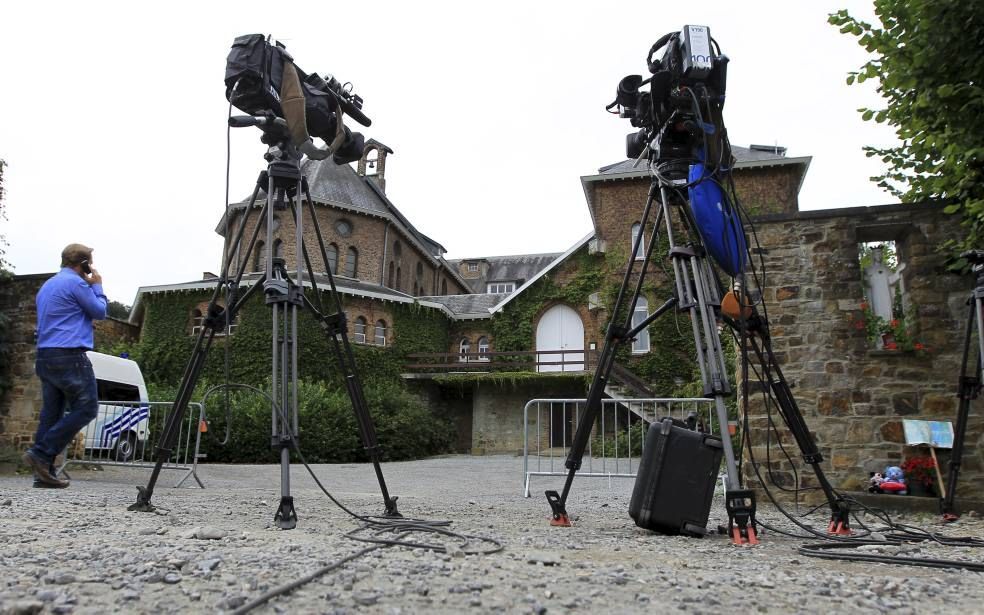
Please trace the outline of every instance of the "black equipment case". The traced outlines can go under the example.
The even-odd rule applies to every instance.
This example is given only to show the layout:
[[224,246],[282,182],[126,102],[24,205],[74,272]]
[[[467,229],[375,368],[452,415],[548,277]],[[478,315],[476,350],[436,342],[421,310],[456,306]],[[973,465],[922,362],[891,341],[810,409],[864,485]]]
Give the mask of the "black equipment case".
[[684,423],[666,417],[659,423],[653,423],[649,428],[628,512],[639,527],[669,534],[704,535],[723,453],[722,443],[719,437],[687,429]]

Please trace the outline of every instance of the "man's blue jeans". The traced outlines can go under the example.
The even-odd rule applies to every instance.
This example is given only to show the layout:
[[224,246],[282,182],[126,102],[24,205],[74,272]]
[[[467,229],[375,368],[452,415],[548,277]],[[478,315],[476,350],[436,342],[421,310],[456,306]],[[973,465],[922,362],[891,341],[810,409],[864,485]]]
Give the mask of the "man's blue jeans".
[[97,385],[92,366],[83,349],[38,348],[36,362],[36,372],[41,381],[43,402],[34,444],[30,451],[36,458],[50,464],[71,442],[77,433],[96,417],[98,412],[98,400]]

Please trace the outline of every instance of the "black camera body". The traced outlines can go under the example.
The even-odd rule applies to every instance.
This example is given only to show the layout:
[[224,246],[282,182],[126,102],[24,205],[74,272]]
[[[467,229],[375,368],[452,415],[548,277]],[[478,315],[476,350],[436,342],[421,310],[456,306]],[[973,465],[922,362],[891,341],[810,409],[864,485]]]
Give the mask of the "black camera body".
[[[252,116],[272,115],[284,119],[284,111],[280,104],[286,63],[293,63],[293,59],[281,42],[271,43],[268,37],[261,34],[250,34],[236,38],[228,56],[225,73],[226,99],[238,109]],[[315,73],[307,74],[294,64],[300,83],[304,99],[304,112],[308,134],[329,143],[336,139],[340,126],[339,108],[364,126],[370,126],[372,121],[361,112],[363,100],[330,75],[326,80]],[[364,138],[360,133],[351,131],[342,124],[341,128],[344,133],[344,141],[332,154],[337,165],[359,160],[363,152]]]
[[[708,124],[724,127],[719,118],[725,95],[728,57],[711,50],[716,46],[706,26],[687,25],[679,32],[673,32],[663,36],[651,48],[646,62],[652,76],[646,80],[640,75],[630,75],[619,81],[615,100],[608,108],[619,107],[619,114],[640,130],[626,136],[626,154],[628,158],[639,158],[648,147],[653,150],[655,162],[694,157],[694,149],[704,143],[703,134],[712,129]],[[705,109],[711,117],[701,117],[693,110],[697,99],[701,100],[698,106]],[[660,59],[655,59],[656,52],[666,47]],[[640,89],[648,83],[649,91]]]

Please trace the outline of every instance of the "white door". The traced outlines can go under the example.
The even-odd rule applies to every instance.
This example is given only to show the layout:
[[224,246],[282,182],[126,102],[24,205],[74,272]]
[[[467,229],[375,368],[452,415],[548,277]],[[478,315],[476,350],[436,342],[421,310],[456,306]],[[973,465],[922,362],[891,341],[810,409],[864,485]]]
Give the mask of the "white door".
[[[584,332],[582,320],[575,310],[565,305],[556,305],[545,312],[537,325],[536,346],[538,353],[538,362],[558,363],[554,365],[538,365],[538,372],[566,371],[582,371],[584,367]],[[539,351],[564,351],[562,352],[551,352],[539,353]]]

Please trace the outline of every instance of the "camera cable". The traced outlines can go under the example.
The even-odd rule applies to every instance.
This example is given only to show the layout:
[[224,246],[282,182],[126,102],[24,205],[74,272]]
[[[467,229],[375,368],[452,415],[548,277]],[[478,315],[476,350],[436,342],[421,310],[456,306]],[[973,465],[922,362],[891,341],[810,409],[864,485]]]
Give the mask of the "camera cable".
[[[984,572],[984,562],[966,561],[933,557],[916,557],[853,550],[864,546],[897,548],[901,550],[907,545],[924,542],[929,542],[946,547],[984,547],[984,540],[972,537],[951,537],[894,521],[883,511],[863,504],[855,499],[836,494],[853,506],[852,517],[864,532],[850,537],[831,535],[816,530],[800,521],[829,504],[824,502],[796,517],[777,501],[761,472],[759,463],[755,458],[750,437],[746,383],[742,448],[747,446],[750,464],[760,485],[775,509],[806,534],[787,531],[758,519],[758,523],[771,532],[799,539],[820,538],[822,542],[801,545],[798,550],[802,555],[817,558],[967,570]],[[767,411],[767,430],[766,464],[770,480],[775,487],[783,491],[793,491],[798,506],[799,491],[805,490],[799,484],[797,465],[783,445],[772,412],[777,403],[771,391],[762,386],[762,395]],[[736,207],[752,234],[753,241],[758,253],[759,267],[755,266],[754,255],[748,254],[754,280],[758,288],[764,288],[766,272],[763,252],[754,223],[738,197],[732,175],[728,174],[729,187]],[[786,488],[774,477],[771,456],[771,444],[772,434],[793,472],[795,489]],[[869,513],[883,523],[884,527],[876,529],[869,528],[858,515],[858,511]],[[753,372],[762,384],[767,383],[768,373],[762,373],[745,359],[745,379]],[[758,301],[761,305],[764,319],[768,324],[768,317],[764,300],[760,297]],[[884,539],[874,540],[873,536],[883,531]],[[745,339],[741,338],[739,342],[743,349]],[[812,487],[808,490],[815,490],[820,487]],[[762,343],[770,344],[765,338]]]
[[[455,532],[448,529],[452,522],[448,520],[426,520],[397,517],[386,517],[359,514],[351,510],[340,501],[325,487],[303,455],[296,438],[291,438],[291,446],[318,487],[335,505],[362,525],[344,534],[345,538],[371,545],[363,549],[326,565],[300,578],[270,590],[234,610],[234,615],[246,613],[277,597],[282,596],[340,567],[346,563],[379,549],[395,546],[422,549],[446,554],[453,550],[446,544],[435,542],[427,542],[411,537],[415,534],[426,534],[448,539],[458,543],[455,547],[466,555],[487,555],[501,551],[505,546],[499,541],[492,538]],[[268,401],[286,424],[291,424],[283,409],[266,391],[250,385],[234,383],[213,386],[205,393],[205,397],[223,389],[229,390],[238,389],[258,394]]]

